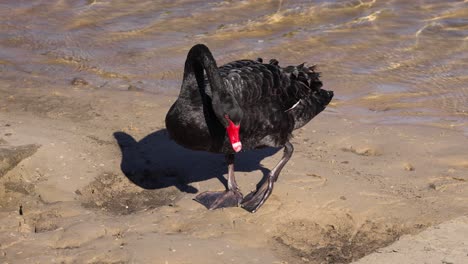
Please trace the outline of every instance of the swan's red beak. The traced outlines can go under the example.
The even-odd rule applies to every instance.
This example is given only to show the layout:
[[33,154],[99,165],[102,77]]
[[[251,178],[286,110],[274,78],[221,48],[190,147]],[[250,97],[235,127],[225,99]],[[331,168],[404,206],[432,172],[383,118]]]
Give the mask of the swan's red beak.
[[242,148],[242,145],[239,138],[239,133],[240,125],[235,125],[230,119],[226,117],[227,121],[228,119],[229,124],[227,128],[227,133],[233,149],[234,149],[235,152],[239,152]]

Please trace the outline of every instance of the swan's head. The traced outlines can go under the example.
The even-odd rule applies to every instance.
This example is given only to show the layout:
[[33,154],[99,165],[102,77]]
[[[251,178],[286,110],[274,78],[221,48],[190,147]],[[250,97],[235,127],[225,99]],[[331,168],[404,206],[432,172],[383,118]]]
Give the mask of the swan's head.
[[232,110],[227,113],[224,114],[224,120],[223,124],[226,128],[227,134],[230,141],[232,147],[235,152],[239,152],[242,148],[242,144],[239,136],[240,128],[242,117],[243,116],[241,111],[240,110],[238,111]]
[[241,122],[243,118],[243,112],[233,95],[232,92],[224,87],[222,89],[218,89],[213,95],[212,104],[214,112],[217,117],[219,121],[224,127],[226,129],[226,133],[233,149],[235,152],[239,152],[242,148],[242,146],[239,135],[240,131]]

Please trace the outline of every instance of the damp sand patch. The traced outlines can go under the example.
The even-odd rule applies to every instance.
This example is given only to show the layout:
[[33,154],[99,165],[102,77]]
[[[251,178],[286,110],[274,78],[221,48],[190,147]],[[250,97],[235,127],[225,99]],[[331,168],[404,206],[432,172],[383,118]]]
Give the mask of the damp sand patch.
[[350,263],[391,244],[404,234],[410,233],[410,230],[399,224],[388,222],[375,222],[368,220],[360,224],[355,224],[351,217],[345,217],[333,223],[323,225],[307,219],[297,219],[286,223],[280,224],[277,228],[277,232],[273,239],[273,246],[283,259],[294,259],[299,263],[318,263],[322,264],[343,263]]
[[165,206],[173,206],[182,196],[182,192],[173,186],[159,189],[144,189],[133,184],[124,176],[118,175],[111,173],[104,173],[82,189],[75,191],[79,195],[83,206],[86,208],[96,208],[118,215],[126,215],[145,210]]

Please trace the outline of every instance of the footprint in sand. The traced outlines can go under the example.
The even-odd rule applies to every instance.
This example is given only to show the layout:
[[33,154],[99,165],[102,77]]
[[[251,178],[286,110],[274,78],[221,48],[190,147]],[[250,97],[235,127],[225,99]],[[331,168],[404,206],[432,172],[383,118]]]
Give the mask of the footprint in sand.
[[441,176],[439,177],[435,177],[430,179],[428,186],[428,188],[434,190],[442,192],[446,191],[448,189],[452,189],[462,185],[465,185],[468,181],[468,177],[456,176]]
[[353,153],[357,155],[364,156],[380,156],[382,155],[382,151],[379,149],[380,148],[367,146],[363,147],[356,147],[351,146],[347,147],[344,147],[340,149],[345,152],[349,152]]
[[305,183],[307,185],[311,184],[319,186],[322,186],[326,184],[327,180],[328,179],[324,177],[316,174],[310,173],[306,173],[304,174],[299,174],[297,178],[288,180],[288,184],[290,184],[297,187],[303,188]]

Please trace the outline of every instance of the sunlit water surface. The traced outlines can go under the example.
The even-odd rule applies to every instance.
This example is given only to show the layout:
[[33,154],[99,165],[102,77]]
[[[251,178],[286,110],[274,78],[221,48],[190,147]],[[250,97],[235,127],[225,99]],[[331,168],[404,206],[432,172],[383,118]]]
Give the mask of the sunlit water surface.
[[69,85],[72,78],[81,77],[100,89],[126,89],[131,85],[150,92],[178,95],[184,60],[189,48],[195,43],[205,43],[211,48],[219,64],[242,58],[277,58],[283,66],[305,62],[318,65],[326,87],[335,91],[336,97],[329,111],[352,113],[361,121],[373,123],[408,123],[457,128],[468,131],[468,1],[424,0],[298,1],[229,1],[81,0],[8,1],[0,0],[0,78],[12,88]]

